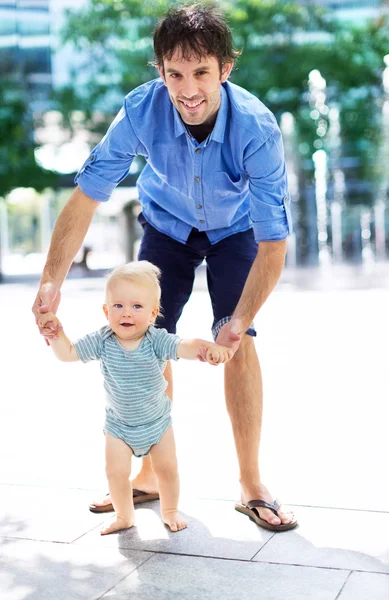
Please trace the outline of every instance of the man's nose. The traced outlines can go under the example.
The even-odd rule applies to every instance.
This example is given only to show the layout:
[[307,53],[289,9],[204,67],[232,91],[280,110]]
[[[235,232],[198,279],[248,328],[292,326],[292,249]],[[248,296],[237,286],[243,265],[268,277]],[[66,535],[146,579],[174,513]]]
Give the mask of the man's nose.
[[198,93],[198,86],[196,80],[192,78],[187,78],[189,79],[184,80],[181,92],[182,96],[189,101],[190,100],[195,97]]

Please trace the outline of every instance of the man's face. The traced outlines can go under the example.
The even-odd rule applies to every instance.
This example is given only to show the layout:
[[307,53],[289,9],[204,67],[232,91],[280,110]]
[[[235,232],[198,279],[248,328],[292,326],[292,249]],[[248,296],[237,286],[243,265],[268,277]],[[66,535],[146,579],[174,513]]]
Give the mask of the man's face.
[[164,68],[158,67],[159,73],[167,88],[172,102],[179,112],[183,121],[189,125],[198,125],[204,123],[213,123],[216,119],[217,112],[220,105],[220,85],[227,80],[232,68],[232,63],[227,63],[222,66],[221,74],[218,60],[213,56],[209,56],[200,60],[194,57],[189,60],[183,60],[180,51],[176,51],[170,60],[164,60]]

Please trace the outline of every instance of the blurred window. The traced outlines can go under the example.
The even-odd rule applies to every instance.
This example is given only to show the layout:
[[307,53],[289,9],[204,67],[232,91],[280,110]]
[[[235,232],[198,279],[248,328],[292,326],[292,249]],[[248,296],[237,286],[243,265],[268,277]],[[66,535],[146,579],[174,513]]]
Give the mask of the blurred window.
[[25,74],[32,73],[51,73],[50,58],[50,50],[46,47],[42,48],[31,48],[23,49],[22,53],[23,57],[24,72]]
[[28,11],[24,12],[19,15],[18,22],[18,33],[25,36],[32,35],[49,35],[49,17],[47,13],[43,13],[39,12],[36,13]]

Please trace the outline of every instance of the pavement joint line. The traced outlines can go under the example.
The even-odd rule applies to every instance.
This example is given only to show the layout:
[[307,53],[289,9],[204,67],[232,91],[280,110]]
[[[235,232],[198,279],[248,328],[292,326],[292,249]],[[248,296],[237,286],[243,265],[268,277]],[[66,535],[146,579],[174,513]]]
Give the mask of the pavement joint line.
[[101,600],[108,593],[128,577],[135,571],[140,567],[142,566],[152,558],[152,556],[148,557],[146,557],[144,561],[140,564],[135,567],[122,577],[113,585],[106,590],[100,595],[94,598],[94,600]]
[[353,572],[353,569],[352,572],[351,570],[346,578],[346,579],[338,593],[335,599],[336,600],[338,600],[341,596],[342,592],[346,585]]
[[[286,566],[304,567],[309,568],[314,568],[334,571],[355,572],[366,574],[370,574],[385,575],[389,578],[389,571],[381,571],[361,569],[354,568],[350,569],[351,568],[328,566],[308,564],[292,563],[259,560],[252,563],[254,564],[259,563],[266,564],[270,564]],[[244,562],[250,562],[249,560]]]
[[[252,559],[245,559],[233,557],[222,557],[210,555],[193,554],[180,552],[171,552],[164,550],[158,550],[144,549],[137,547],[128,546],[122,547],[118,546],[117,549],[120,553],[121,550],[130,550],[150,554],[151,556],[147,558],[133,570],[144,564],[154,555],[160,555],[183,556],[193,558],[202,558],[214,560],[218,560],[247,563],[248,564],[268,564],[284,566],[306,568],[348,572],[349,577],[353,572],[365,574],[370,574],[383,575],[389,577],[389,571],[381,571],[361,569],[356,568],[350,569],[345,568],[319,565],[310,565],[299,563],[293,563],[261,560],[255,561]],[[49,544],[58,544],[66,546],[72,546],[73,542],[60,541],[56,540],[50,540],[31,538],[24,538],[9,536],[0,536],[0,540],[5,540],[28,541]],[[102,545],[100,549],[106,551],[108,546]],[[94,542],[93,547],[97,548]],[[339,594],[335,599],[336,600],[339,598]],[[99,600],[100,596],[95,600]]]
[[103,520],[96,525],[92,527],[88,530],[80,535],[70,542],[72,544],[78,541],[102,525],[105,521],[106,520]]
[[277,532],[273,532],[273,533],[270,537],[253,556],[250,560],[250,561],[254,561],[255,556],[257,556],[270,541],[271,540],[272,540],[276,533]]
[[358,508],[339,507],[333,506],[311,505],[296,504],[290,503],[292,504],[284,503],[288,506],[306,508],[320,509],[335,510],[348,511],[368,513],[389,514],[389,511]]

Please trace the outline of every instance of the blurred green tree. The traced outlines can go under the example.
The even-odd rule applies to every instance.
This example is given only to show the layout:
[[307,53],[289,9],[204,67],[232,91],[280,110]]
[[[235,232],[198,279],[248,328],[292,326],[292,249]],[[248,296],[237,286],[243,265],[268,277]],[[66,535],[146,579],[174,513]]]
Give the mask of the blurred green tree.
[[24,88],[11,80],[3,80],[0,89],[0,197],[4,197],[13,189],[19,187],[33,187],[39,191],[51,186],[55,183],[56,176],[53,172],[43,169],[36,161],[34,151],[37,146],[33,134],[34,128],[33,117],[30,111]]

